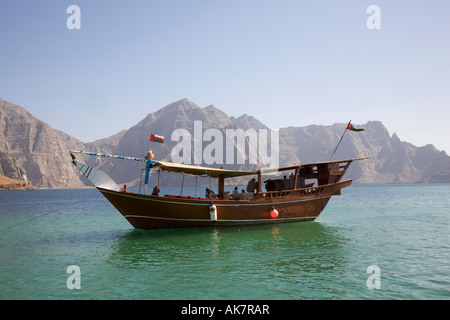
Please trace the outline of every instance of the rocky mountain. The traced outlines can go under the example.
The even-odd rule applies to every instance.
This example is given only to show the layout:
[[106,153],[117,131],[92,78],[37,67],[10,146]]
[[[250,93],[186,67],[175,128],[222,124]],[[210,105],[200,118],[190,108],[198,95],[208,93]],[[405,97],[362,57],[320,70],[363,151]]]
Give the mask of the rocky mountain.
[[[189,158],[192,163],[196,162],[195,146],[200,146],[203,151],[212,143],[216,143],[217,137],[209,137],[209,141],[203,136],[208,130],[225,138],[227,129],[242,130],[255,129],[269,129],[253,117],[245,114],[237,118],[229,116],[214,106],[200,107],[188,99],[183,99],[149,114],[141,121],[134,126],[109,137],[89,143],[84,143],[64,133],[54,129],[34,117],[23,108],[0,99],[0,175],[29,182],[37,188],[75,188],[89,185],[73,167],[68,156],[68,150],[73,149],[141,157],[151,148],[159,160],[171,160],[171,153],[179,141],[172,141],[172,135],[176,129],[183,129],[191,134],[192,142],[191,154]],[[355,125],[366,130],[362,132],[347,131],[334,159],[369,157],[369,159],[352,164],[346,177],[353,178],[356,183],[385,183],[450,182],[450,157],[430,145],[418,147],[402,140],[394,133],[392,137],[380,121],[370,121],[365,124]],[[332,153],[345,128],[345,123],[328,126],[312,125],[304,127],[288,127],[279,129],[279,166],[285,166],[295,164],[329,160]],[[138,183],[140,170],[144,165],[138,162],[106,159],[93,157],[83,157],[84,161],[106,172],[119,183],[127,183],[131,185]],[[255,166],[248,162],[249,150],[255,146],[243,146],[234,140],[235,158],[238,150],[247,155],[243,164],[213,164],[212,166],[234,169],[251,169]],[[149,142],[151,132],[165,137],[165,143],[161,144]],[[166,185],[179,183],[176,177],[165,181]],[[226,146],[223,142],[222,154],[226,154]],[[209,165],[203,158],[203,165]]]
[[[401,141],[395,133],[391,136],[382,123],[378,121],[370,121],[357,126],[365,128],[365,132],[347,132],[333,159],[369,157],[366,161],[353,163],[348,172],[348,177],[353,178],[356,183],[387,183],[450,182],[450,157],[443,151],[439,151],[431,145],[417,147],[407,142]],[[136,156],[142,156],[148,148],[152,148],[158,159],[171,161],[170,152],[177,142],[170,141],[172,132],[178,128],[186,128],[194,136],[194,121],[201,120],[203,133],[210,128],[218,129],[225,136],[225,129],[269,129],[252,116],[244,115],[238,118],[228,116],[223,112],[213,106],[202,108],[187,99],[183,99],[150,114],[135,126],[124,132],[119,140],[116,135],[108,139],[103,139],[103,144],[96,142],[87,146],[89,148],[95,144],[96,151],[101,151]],[[329,126],[314,125],[303,127],[280,128],[279,132],[280,166],[328,160],[346,127],[346,122]],[[102,169],[108,172],[118,181],[125,182],[130,181],[129,177],[136,177],[140,164],[133,163],[125,164],[112,160],[96,159]],[[148,142],[151,131],[167,138],[163,145]],[[223,168],[236,169],[253,169],[252,165],[229,165],[223,164]],[[203,141],[203,149],[210,143]]]
[[[148,148],[152,149],[158,160],[172,161],[171,152],[178,142],[171,140],[172,133],[177,129],[183,128],[192,134],[192,143],[199,142],[205,147],[208,143],[203,143],[195,134],[195,122],[201,121],[201,128],[197,126],[197,132],[203,133],[209,129],[218,129],[225,137],[225,130],[229,129],[268,128],[253,117],[246,115],[236,118],[230,117],[212,105],[202,108],[187,99],[184,99],[173,103],[155,112],[148,115],[141,121],[126,131],[105,139],[86,144],[86,149],[96,152],[102,152],[139,157],[144,156]],[[92,159],[86,159],[89,165],[93,165],[110,174],[113,179],[122,183],[127,182],[130,186],[138,183],[138,173],[143,164],[129,161],[119,163],[114,160],[97,158],[94,163]],[[165,144],[149,143],[150,133],[165,136]],[[221,164],[214,166],[232,169],[250,169],[249,165],[231,165]],[[179,183],[176,177],[168,177],[166,183],[173,184]],[[192,164],[195,164],[195,151],[192,147],[190,159]],[[137,177],[133,182],[129,177]]]
[[72,137],[51,127],[33,116],[23,108],[0,99],[0,174],[15,179],[30,183],[37,188],[74,188],[83,187],[84,184],[70,162],[70,156],[67,150],[78,148],[84,148],[84,144]]
[[[443,151],[439,151],[431,144],[421,147],[417,147],[407,142],[401,141],[395,132],[391,137],[385,126],[380,121],[370,121],[365,124],[356,126],[366,129],[362,132],[347,131],[333,159],[369,157],[369,159],[352,164],[346,176],[353,179],[357,183],[425,183],[450,182],[450,157]],[[305,163],[329,159],[347,124],[342,123],[329,126],[319,126],[315,125],[298,128],[291,127],[280,129],[280,162],[286,163],[286,165],[293,164],[299,161]]]

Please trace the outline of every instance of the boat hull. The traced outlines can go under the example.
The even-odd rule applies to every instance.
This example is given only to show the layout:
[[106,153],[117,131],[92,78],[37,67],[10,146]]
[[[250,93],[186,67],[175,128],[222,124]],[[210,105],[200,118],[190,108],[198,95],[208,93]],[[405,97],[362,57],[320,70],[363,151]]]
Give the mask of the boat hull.
[[[262,193],[248,200],[209,199],[175,196],[154,196],[128,192],[116,191],[98,187],[98,189],[130,223],[134,227],[138,229],[149,229],[193,227],[237,226],[305,221],[311,221],[317,218],[323,210],[332,196],[340,194],[341,189],[350,185],[352,181],[348,180],[315,188],[286,191],[278,194]],[[216,208],[216,215],[210,215],[210,207],[213,203]],[[276,209],[279,215],[275,218],[270,215],[272,209]]]

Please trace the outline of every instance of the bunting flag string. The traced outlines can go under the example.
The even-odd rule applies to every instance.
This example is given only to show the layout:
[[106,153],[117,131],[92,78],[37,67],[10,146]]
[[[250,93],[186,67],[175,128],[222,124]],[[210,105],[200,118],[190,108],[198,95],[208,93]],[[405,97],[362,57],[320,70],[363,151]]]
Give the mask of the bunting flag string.
[[70,150],[71,155],[72,154],[76,153],[102,157],[119,159],[130,160],[138,161],[143,162],[147,161],[147,159],[143,158],[130,157],[126,156],[117,155],[113,155],[101,153],[97,153],[84,151]]

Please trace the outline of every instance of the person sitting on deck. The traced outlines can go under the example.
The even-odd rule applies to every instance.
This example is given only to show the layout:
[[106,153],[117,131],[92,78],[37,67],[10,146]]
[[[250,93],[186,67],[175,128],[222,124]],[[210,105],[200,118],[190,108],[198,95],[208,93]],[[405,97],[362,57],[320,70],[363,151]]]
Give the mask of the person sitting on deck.
[[256,184],[255,178],[252,178],[248,183],[246,188],[247,192],[249,192],[254,193],[257,188],[257,182]]
[[208,189],[210,188],[206,188],[205,197],[208,198],[217,198],[217,195],[213,192],[215,191]]
[[238,192],[238,187],[236,186],[233,191],[232,194],[232,195],[236,195],[240,192]]
[[149,149],[147,155],[145,157],[146,160],[152,160],[154,158],[154,154],[153,154],[152,150]]
[[152,194],[154,196],[158,196],[160,191],[161,190],[157,187],[159,186],[155,186],[153,189]]

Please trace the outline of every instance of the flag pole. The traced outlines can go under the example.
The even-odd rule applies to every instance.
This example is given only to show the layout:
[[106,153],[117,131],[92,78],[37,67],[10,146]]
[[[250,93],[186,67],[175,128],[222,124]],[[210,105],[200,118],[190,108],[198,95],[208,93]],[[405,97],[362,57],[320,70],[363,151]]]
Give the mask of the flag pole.
[[335,149],[334,150],[333,154],[331,156],[329,161],[331,161],[341,142],[344,136],[347,131],[348,126],[351,122],[351,120],[350,120],[345,128],[345,129]]

